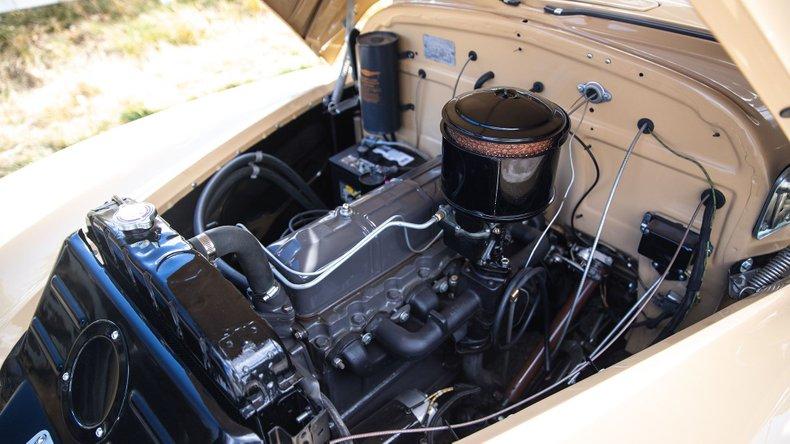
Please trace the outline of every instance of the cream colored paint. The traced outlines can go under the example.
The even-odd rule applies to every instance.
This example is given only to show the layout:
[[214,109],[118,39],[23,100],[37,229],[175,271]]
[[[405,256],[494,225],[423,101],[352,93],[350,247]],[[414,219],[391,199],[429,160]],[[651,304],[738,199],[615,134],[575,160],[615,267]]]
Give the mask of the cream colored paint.
[[320,101],[329,90],[335,71],[329,67],[320,67],[245,85],[198,99],[122,126],[77,144],[16,172],[0,180],[0,203],[3,208],[3,219],[0,223],[0,355],[1,362],[27,327],[61,244],[68,234],[83,226],[86,213],[115,194],[153,202],[162,212],[190,190],[193,183],[200,183],[226,161],[272,132],[277,126],[286,123]]
[[783,109],[790,108],[790,26],[790,1],[784,0],[692,0],[693,4],[714,34],[721,43],[769,108],[787,137],[790,137],[790,116],[782,118],[779,114]]
[[575,443],[785,443],[790,442],[790,286],[779,291],[735,304],[686,330],[534,405],[464,440],[469,443],[487,441],[502,443],[530,442]]

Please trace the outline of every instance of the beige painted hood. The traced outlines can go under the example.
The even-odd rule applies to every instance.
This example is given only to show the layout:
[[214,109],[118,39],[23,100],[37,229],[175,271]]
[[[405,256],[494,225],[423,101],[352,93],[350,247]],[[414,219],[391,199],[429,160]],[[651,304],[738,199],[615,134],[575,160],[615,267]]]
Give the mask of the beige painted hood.
[[[356,20],[360,19],[375,3],[422,3],[460,8],[472,6],[507,15],[518,14],[518,7],[542,10],[547,7],[563,10],[580,10],[615,15],[626,19],[645,20],[704,35],[712,32],[758,93],[786,135],[790,137],[790,31],[784,22],[790,15],[790,3],[786,0],[691,0],[693,6],[686,0],[523,0],[516,6],[507,5],[499,0],[364,0],[354,0]],[[343,24],[348,0],[263,0],[294,29],[315,52],[329,62],[333,62],[342,48],[344,32]]]

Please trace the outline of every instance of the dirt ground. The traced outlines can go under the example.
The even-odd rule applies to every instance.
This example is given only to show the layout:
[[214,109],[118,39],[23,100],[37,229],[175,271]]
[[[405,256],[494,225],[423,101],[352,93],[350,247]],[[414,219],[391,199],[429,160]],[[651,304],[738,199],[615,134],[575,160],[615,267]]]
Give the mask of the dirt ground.
[[[100,3],[101,10],[78,10],[76,17],[46,17],[46,11],[35,11],[40,17],[0,17],[0,177],[40,158],[105,130],[188,100],[255,80],[310,67],[322,63],[277,16],[258,0],[235,1],[221,0],[155,2],[140,0],[135,10],[115,14],[113,0]],[[84,2],[76,1],[75,6],[84,7]],[[129,1],[117,5],[129,8]]]

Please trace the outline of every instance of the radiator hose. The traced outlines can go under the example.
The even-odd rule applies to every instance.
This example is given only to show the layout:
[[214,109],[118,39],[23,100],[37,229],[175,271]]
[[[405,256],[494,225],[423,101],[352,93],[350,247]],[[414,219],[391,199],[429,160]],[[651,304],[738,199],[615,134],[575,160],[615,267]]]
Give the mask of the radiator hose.
[[[193,229],[196,234],[206,231],[207,216],[218,206],[225,194],[239,182],[243,180],[260,178],[268,181],[282,190],[306,209],[321,209],[325,207],[320,199],[305,181],[288,165],[274,156],[259,151],[240,155],[226,164],[208,180],[197,201],[193,221]],[[221,259],[217,259],[216,265],[226,278],[242,289],[252,288],[247,277]],[[254,246],[262,248],[255,238]],[[261,262],[258,267],[262,267],[269,262]],[[259,165],[267,168],[262,170]]]
[[190,244],[201,254],[209,259],[219,258],[229,254],[235,254],[246,277],[249,285],[248,295],[257,310],[270,312],[279,309],[288,302],[285,292],[281,291],[273,276],[263,247],[251,233],[242,227],[238,226],[220,226],[208,230],[190,239]]

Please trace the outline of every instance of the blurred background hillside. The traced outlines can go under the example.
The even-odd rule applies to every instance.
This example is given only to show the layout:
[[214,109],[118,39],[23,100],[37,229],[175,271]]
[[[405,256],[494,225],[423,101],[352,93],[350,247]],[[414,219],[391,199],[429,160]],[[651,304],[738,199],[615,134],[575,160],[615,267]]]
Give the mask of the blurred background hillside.
[[137,119],[176,104],[252,81],[314,66],[321,62],[284,23],[259,0],[78,0],[70,2],[0,14],[0,177],[40,158],[117,125]]

